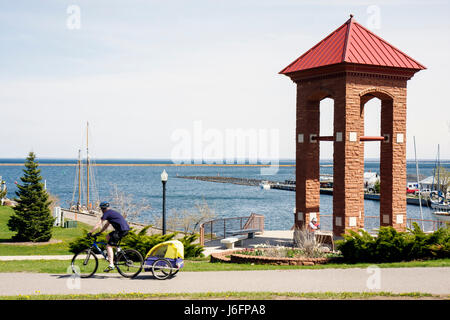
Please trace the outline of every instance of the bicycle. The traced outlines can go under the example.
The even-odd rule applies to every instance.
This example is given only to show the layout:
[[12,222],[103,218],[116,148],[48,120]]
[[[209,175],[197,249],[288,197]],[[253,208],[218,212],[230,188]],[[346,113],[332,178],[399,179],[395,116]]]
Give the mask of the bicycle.
[[[108,258],[106,250],[101,250],[99,245],[107,246],[105,242],[97,242],[97,234],[90,236],[94,238],[90,247],[81,251],[73,256],[71,263],[72,271],[82,278],[88,278],[94,275],[98,268],[99,263],[97,255],[102,255],[108,262]],[[114,264],[120,274],[127,278],[135,278],[142,270],[144,261],[142,255],[137,250],[131,249],[121,249],[119,240],[114,251]]]

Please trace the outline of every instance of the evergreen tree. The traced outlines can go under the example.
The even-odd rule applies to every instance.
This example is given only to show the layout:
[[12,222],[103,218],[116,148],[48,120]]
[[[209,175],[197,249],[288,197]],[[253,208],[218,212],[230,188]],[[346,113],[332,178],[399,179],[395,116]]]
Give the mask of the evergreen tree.
[[19,190],[15,194],[19,197],[14,200],[19,204],[14,207],[15,214],[13,214],[8,222],[8,226],[11,231],[16,231],[17,233],[12,239],[16,241],[21,241],[44,242],[50,240],[52,234],[52,230],[54,219],[51,214],[49,207],[50,202],[48,198],[48,193],[44,190],[44,186],[41,182],[42,178],[40,174],[40,169],[38,169],[38,164],[35,160],[35,154],[30,151],[25,163],[24,175],[21,179],[22,183],[17,185]]

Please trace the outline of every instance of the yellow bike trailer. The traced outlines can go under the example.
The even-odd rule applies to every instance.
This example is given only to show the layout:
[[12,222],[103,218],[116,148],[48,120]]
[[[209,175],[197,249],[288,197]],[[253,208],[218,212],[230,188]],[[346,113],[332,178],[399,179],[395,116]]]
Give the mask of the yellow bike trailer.
[[158,279],[163,280],[174,276],[184,265],[184,246],[180,241],[176,240],[171,240],[156,245],[150,249],[145,258],[144,267],[143,265],[145,271],[152,271],[153,275]]

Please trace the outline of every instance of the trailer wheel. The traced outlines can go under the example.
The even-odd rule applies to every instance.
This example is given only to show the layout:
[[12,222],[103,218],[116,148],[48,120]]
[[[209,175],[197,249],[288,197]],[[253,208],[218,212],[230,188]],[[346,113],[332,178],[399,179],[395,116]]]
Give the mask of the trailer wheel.
[[158,259],[153,263],[152,268],[152,272],[155,278],[156,278],[160,280],[164,280],[171,276],[172,274],[172,266],[170,262],[166,259]]

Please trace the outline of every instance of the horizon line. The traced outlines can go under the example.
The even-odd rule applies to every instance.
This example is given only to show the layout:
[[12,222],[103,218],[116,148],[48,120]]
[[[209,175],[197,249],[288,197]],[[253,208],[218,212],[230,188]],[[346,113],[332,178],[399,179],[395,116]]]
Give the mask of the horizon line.
[[[94,161],[111,160],[125,160],[152,161],[169,161],[174,163],[174,160],[167,158],[90,158]],[[201,161],[208,162],[223,161],[225,162],[230,160],[237,161],[248,160],[246,159],[194,159],[180,159],[175,161],[189,162]],[[48,160],[73,160],[78,161],[78,158],[62,157],[39,157],[35,158],[39,161],[39,159]],[[258,162],[263,161],[296,161],[296,158],[280,158],[278,159],[268,159],[258,160]],[[3,160],[11,160],[26,159],[26,157],[1,157],[0,162]],[[421,158],[417,161],[438,161],[434,158]],[[380,161],[380,158],[366,158],[365,161]],[[333,158],[322,158],[318,161],[333,161]],[[415,159],[407,158],[406,161],[415,161]],[[440,161],[450,161],[450,157],[449,159],[440,159]]]

